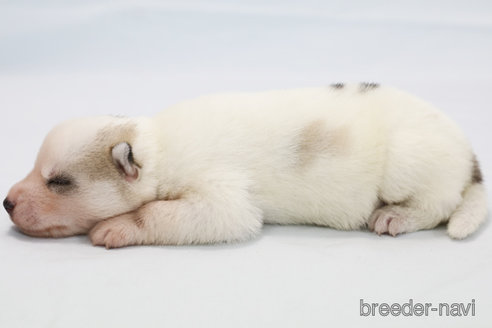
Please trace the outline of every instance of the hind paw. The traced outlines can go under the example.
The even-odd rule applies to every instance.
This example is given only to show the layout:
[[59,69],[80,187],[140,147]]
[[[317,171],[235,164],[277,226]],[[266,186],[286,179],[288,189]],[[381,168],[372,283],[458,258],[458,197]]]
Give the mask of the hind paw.
[[389,206],[385,206],[385,207],[375,210],[369,219],[368,224],[369,229],[375,232],[379,235],[387,233],[393,236],[403,233],[407,232],[407,220],[405,216],[397,211],[394,207]]

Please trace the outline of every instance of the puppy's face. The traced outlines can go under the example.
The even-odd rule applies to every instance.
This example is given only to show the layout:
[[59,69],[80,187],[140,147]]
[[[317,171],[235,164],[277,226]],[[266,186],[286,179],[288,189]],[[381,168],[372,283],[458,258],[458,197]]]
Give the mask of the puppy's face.
[[131,120],[122,118],[103,117],[77,120],[63,123],[52,130],[45,139],[38,155],[34,168],[25,179],[13,186],[4,202],[5,207],[9,213],[12,220],[22,232],[32,236],[49,237],[59,237],[87,233],[98,221],[134,210],[150,199],[155,191],[150,183],[144,181],[153,179],[146,178],[145,155],[146,149],[138,142],[139,126]]

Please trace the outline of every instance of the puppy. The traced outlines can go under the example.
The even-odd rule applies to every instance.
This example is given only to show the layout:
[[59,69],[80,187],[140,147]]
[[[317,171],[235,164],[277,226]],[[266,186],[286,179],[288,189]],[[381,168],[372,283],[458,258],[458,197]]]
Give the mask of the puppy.
[[24,234],[42,237],[58,237],[89,233],[92,243],[110,248],[132,245],[155,244],[180,245],[243,241],[258,235],[264,223],[287,224],[313,224],[343,230],[367,228],[381,234],[395,235],[434,227],[448,220],[448,235],[460,240],[475,231],[487,215],[486,195],[478,163],[468,142],[458,127],[440,112],[428,104],[401,91],[371,83],[349,85],[337,84],[327,87],[245,94],[229,94],[204,97],[175,105],[153,118],[100,117],[79,119],[63,123],[52,130],[43,143],[32,172],[10,190],[3,204],[12,220]]

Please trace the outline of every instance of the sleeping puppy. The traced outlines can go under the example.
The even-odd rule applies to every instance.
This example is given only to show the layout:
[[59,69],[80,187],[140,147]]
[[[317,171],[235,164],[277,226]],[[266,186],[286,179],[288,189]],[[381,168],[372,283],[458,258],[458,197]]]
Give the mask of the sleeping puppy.
[[194,244],[245,241],[258,235],[264,223],[287,224],[313,224],[344,230],[367,228],[381,234],[395,235],[434,227],[448,220],[448,233],[452,238],[461,239],[474,232],[487,215],[486,195],[477,161],[468,142],[456,125],[432,106],[401,91],[371,83],[352,85],[337,84],[327,87],[245,94],[229,94],[204,97],[175,105],[154,118],[97,117],[68,121],[54,128],[45,139],[32,172],[10,190],[4,206],[17,227],[28,236],[57,237],[88,233],[92,243],[110,248],[146,244]]

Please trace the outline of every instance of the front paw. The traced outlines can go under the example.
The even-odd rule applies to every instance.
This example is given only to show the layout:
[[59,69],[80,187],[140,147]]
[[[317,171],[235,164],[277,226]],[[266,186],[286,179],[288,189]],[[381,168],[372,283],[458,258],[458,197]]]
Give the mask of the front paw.
[[136,219],[135,214],[129,213],[101,221],[92,228],[89,234],[89,238],[94,246],[103,246],[108,249],[112,248],[116,248],[133,245],[137,245],[142,243],[140,229],[136,223]]

